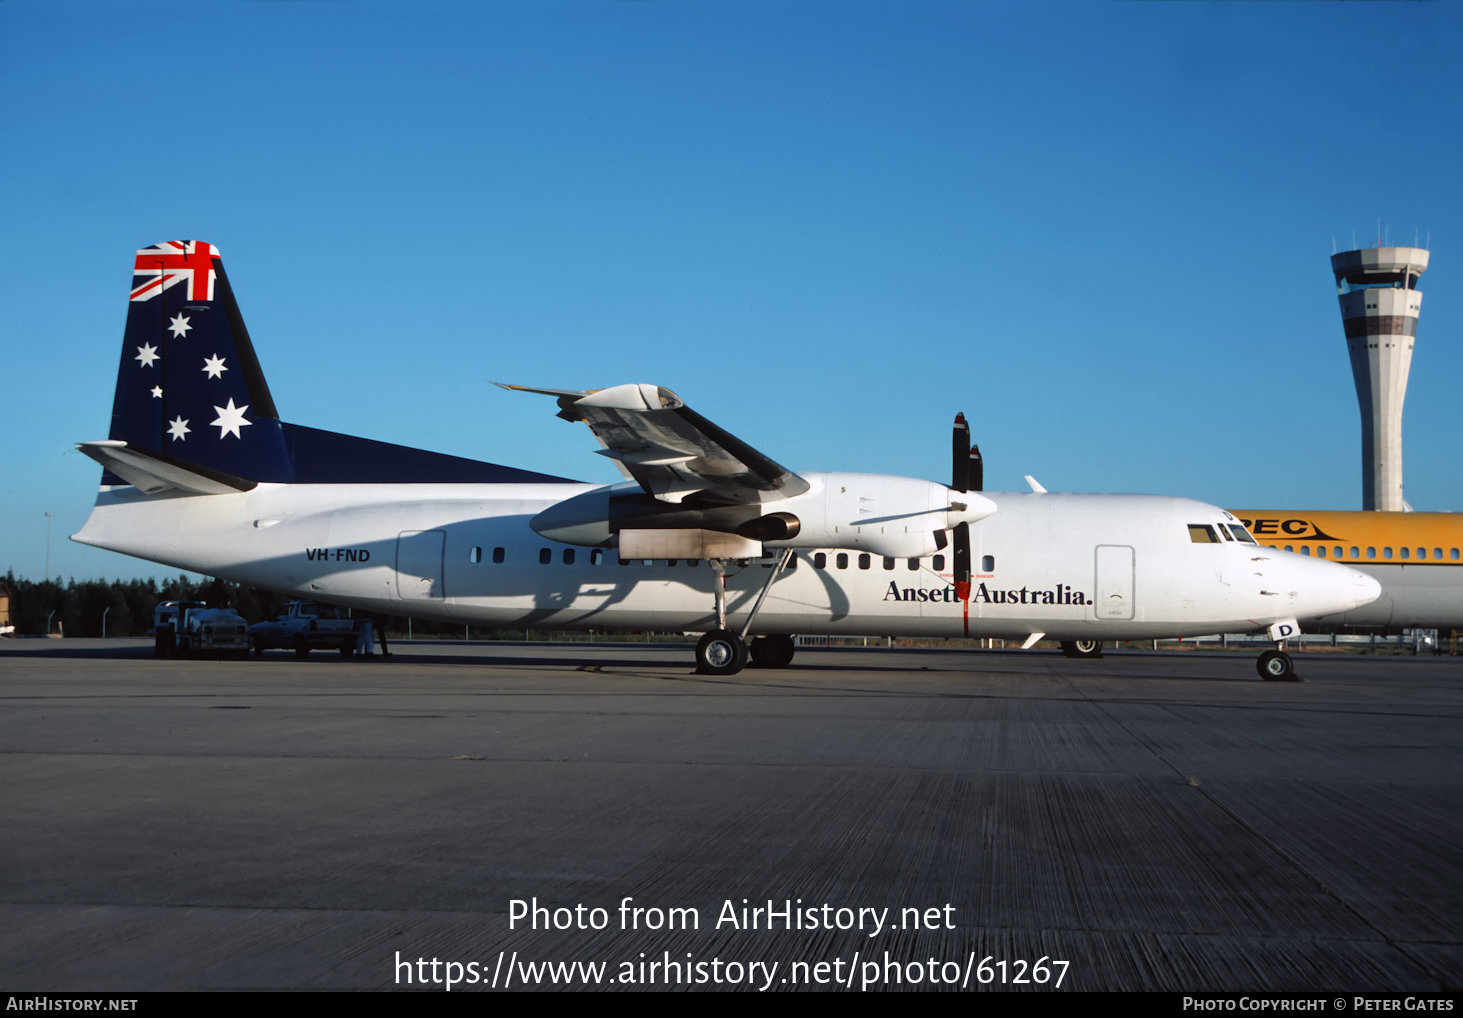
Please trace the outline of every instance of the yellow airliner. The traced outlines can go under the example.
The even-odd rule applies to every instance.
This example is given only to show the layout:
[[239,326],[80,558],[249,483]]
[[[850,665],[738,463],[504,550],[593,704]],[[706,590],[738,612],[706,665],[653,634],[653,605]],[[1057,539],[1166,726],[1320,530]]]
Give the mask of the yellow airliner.
[[1306,629],[1326,631],[1347,627],[1394,632],[1407,628],[1463,629],[1463,513],[1348,511],[1233,510],[1260,544],[1344,564],[1375,577],[1382,585],[1382,596],[1368,605],[1304,624]]

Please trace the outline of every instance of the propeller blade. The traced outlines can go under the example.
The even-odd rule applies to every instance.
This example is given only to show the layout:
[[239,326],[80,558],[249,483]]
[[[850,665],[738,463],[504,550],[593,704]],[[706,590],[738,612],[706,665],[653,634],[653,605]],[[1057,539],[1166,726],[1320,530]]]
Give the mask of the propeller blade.
[[983,491],[983,462],[978,445],[972,445],[969,454],[970,490],[978,492]]
[[970,472],[970,430],[963,413],[957,413],[954,423],[952,437],[952,477],[951,488],[958,492],[969,492]]
[[953,546],[954,582],[957,595],[961,601],[967,601],[970,595],[971,585],[971,551],[970,524],[962,522],[955,526]]

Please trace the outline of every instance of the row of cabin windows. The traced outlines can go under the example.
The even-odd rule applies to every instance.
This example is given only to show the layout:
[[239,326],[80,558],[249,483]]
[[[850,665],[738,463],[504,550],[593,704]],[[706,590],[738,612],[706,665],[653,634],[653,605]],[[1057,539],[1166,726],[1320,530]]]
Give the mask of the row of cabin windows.
[[[1363,557],[1362,549],[1357,546],[1330,546],[1330,554],[1326,545],[1317,545],[1314,556],[1325,558],[1359,560],[1363,558],[1389,560],[1394,558],[1394,548],[1387,546],[1381,547],[1379,556],[1377,546],[1366,546]],[[1422,561],[1429,560],[1428,548],[1422,547],[1413,548],[1401,547],[1396,549],[1396,558],[1404,561],[1413,560]],[[1304,555],[1313,555],[1310,545],[1292,546],[1269,545],[1273,547],[1281,547],[1288,552],[1296,551]],[[1431,560],[1442,562],[1445,558],[1444,548],[1434,547],[1431,551]],[[1460,548],[1447,548],[1446,559],[1460,561]]]
[[[674,566],[683,561],[687,567],[698,567],[702,560],[652,560],[620,559],[616,556],[619,565],[626,566],[638,563],[649,566],[661,561],[668,566]],[[588,565],[602,565],[605,561],[606,552],[602,549],[587,549]],[[576,564],[578,548],[567,547],[562,549],[559,559],[563,565]],[[833,555],[833,567],[840,570],[849,568],[851,559],[848,552],[838,552]],[[811,557],[813,568],[828,569],[829,555],[823,552],[816,552]],[[859,553],[856,558],[858,569],[867,570],[873,568],[873,557],[868,553]],[[543,565],[554,564],[553,548],[539,548],[538,562]],[[929,567],[936,572],[942,572],[946,567],[946,556],[937,554],[932,557]],[[477,564],[483,562],[483,547],[473,545],[468,555],[470,563]],[[506,559],[506,550],[502,547],[494,547],[491,553],[491,563],[502,564]],[[987,573],[995,571],[995,557],[986,554],[981,560],[981,571]],[[882,568],[887,571],[895,570],[901,560],[891,557],[882,557]],[[905,560],[908,571],[917,571],[922,567],[919,557]],[[796,569],[800,557],[793,554],[786,568]],[[764,561],[762,565],[769,569],[773,563]]]
[[[868,553],[860,553],[854,558],[847,552],[838,552],[833,555],[833,568],[840,570],[848,569],[852,560],[860,570],[868,570],[873,568],[874,556]],[[883,571],[894,571],[902,561],[908,571],[918,571],[921,567],[921,561],[918,557],[905,560],[884,556],[880,558]],[[812,555],[812,565],[817,569],[828,569],[829,557],[826,552],[817,552]],[[937,573],[946,569],[946,559],[945,555],[935,554],[930,561],[930,568]],[[983,572],[993,572],[995,565],[994,556],[987,555],[982,557],[981,568]]]

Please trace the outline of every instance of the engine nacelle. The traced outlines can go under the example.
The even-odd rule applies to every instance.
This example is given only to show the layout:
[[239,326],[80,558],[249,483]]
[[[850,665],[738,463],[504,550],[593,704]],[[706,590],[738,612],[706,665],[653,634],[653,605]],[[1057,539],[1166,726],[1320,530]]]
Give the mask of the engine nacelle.
[[620,531],[696,529],[737,535],[773,547],[852,549],[895,558],[924,557],[944,547],[944,534],[960,522],[974,523],[995,511],[996,505],[978,492],[961,493],[934,482],[888,475],[840,473],[807,473],[810,489],[801,495],[771,503],[700,508],[663,502],[645,494],[635,483],[624,483],[591,491],[557,503],[532,518],[532,529],[552,541],[594,547],[612,547]]
[[943,548],[947,532],[961,522],[974,523],[996,511],[996,504],[978,492],[960,493],[940,483],[898,476],[849,473],[803,473],[812,486],[809,492],[768,506],[796,515],[802,523],[798,536],[789,542],[768,542],[792,547],[856,549],[894,558],[923,557]]

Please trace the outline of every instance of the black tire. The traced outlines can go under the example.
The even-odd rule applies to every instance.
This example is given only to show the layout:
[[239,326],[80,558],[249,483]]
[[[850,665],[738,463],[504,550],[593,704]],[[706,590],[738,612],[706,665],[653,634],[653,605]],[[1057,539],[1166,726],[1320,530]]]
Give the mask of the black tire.
[[250,648],[253,654],[257,658],[263,656],[263,648],[260,644],[257,637],[250,636]]
[[1257,663],[1257,669],[1261,677],[1268,681],[1295,681],[1294,665],[1290,656],[1283,651],[1273,649],[1263,652],[1259,657]]
[[294,652],[298,658],[306,658],[310,653],[311,647],[306,637],[302,635],[296,635],[293,640]]
[[749,650],[751,661],[755,666],[765,668],[784,668],[790,664],[796,649],[794,639],[790,636],[779,634],[755,637],[751,643]]
[[698,643],[696,650],[697,670],[699,674],[724,675],[736,674],[745,666],[748,654],[746,645],[738,635],[726,630],[715,630],[705,634]]
[[174,632],[170,627],[156,632],[154,652],[157,657],[165,657],[172,653],[174,645]]
[[1088,640],[1061,641],[1061,648],[1064,655],[1071,658],[1097,658],[1102,656],[1102,641],[1098,640],[1086,639]]
[[349,660],[353,658],[355,654],[355,648],[354,644],[349,646],[342,646],[339,648],[339,652],[342,659]]

